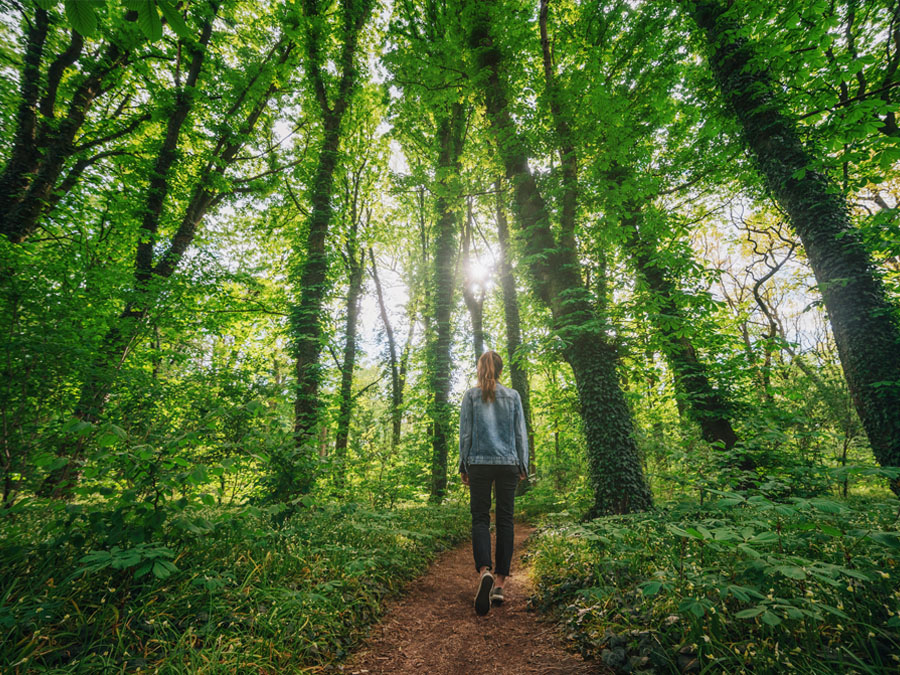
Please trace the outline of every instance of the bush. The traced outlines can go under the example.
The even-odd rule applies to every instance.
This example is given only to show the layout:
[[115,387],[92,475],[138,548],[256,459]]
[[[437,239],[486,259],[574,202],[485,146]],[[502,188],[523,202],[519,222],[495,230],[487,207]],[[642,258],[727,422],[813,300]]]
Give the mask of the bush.
[[373,511],[354,504],[311,506],[285,519],[282,526],[272,529],[272,516],[285,507],[210,510],[203,519],[210,527],[176,540],[85,550],[55,531],[53,524],[37,514],[21,513],[13,523],[7,518],[0,542],[0,562],[4,570],[0,611],[0,669],[49,672],[100,672],[142,668],[192,672],[280,672],[339,660],[381,613],[384,598],[397,594],[405,583],[421,572],[436,552],[452,546],[468,533],[468,512],[458,505],[401,507],[394,510]]
[[897,501],[864,500],[845,503],[819,498],[776,501],[760,495],[717,493],[718,500],[704,506],[691,502],[669,504],[655,512],[599,519],[583,524],[570,522],[545,529],[532,549],[537,607],[557,611],[577,649],[623,672],[638,672],[645,668],[676,672],[696,671],[778,673],[794,668],[802,672],[897,672],[900,649],[900,591],[898,587],[900,540],[896,527]]

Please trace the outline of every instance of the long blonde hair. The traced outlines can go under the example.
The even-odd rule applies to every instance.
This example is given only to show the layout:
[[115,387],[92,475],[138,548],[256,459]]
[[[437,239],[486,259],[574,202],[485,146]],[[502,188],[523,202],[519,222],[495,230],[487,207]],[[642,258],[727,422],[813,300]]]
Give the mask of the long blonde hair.
[[490,350],[483,353],[479,359],[477,365],[477,372],[478,386],[481,390],[482,400],[485,402],[493,402],[495,399],[495,388],[503,367],[503,363],[499,354],[494,351]]

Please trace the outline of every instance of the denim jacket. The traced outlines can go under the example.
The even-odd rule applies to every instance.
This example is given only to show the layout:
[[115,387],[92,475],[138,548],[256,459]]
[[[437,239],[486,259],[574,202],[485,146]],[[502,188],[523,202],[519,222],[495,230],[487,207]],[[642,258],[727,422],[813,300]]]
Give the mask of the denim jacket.
[[519,393],[513,389],[505,387],[497,383],[495,391],[495,401],[486,403],[482,400],[480,388],[475,387],[468,390],[463,397],[461,406],[459,440],[460,456],[459,473],[467,473],[467,464],[517,465],[521,473],[527,473],[529,454],[528,440],[523,409]]

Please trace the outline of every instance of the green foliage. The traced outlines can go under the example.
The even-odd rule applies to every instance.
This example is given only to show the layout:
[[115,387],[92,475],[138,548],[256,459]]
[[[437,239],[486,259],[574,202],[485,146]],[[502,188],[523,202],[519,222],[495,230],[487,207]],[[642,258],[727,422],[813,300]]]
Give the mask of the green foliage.
[[557,611],[577,649],[619,670],[639,670],[650,666],[666,671],[684,670],[692,660],[713,671],[777,673],[791,668],[806,672],[894,672],[897,666],[900,601],[896,583],[900,545],[896,502],[861,499],[846,502],[823,498],[778,500],[710,490],[710,503],[671,502],[650,514],[600,519],[583,524],[563,523],[548,527],[539,537],[531,555],[537,589],[534,601],[538,607]]
[[421,572],[434,554],[454,544],[467,534],[468,514],[459,504],[438,508],[404,505],[390,511],[368,509],[352,503],[320,505],[295,513],[273,528],[272,521],[285,507],[225,509],[196,507],[189,516],[208,523],[203,531],[184,530],[161,543],[87,550],[91,545],[79,542],[72,528],[58,536],[42,507],[22,507],[4,521],[0,542],[0,561],[5,571],[0,592],[0,662],[2,668],[39,669],[45,672],[99,671],[110,668],[139,668],[223,673],[263,668],[281,672],[340,660],[381,614],[384,599],[396,595],[411,578]]

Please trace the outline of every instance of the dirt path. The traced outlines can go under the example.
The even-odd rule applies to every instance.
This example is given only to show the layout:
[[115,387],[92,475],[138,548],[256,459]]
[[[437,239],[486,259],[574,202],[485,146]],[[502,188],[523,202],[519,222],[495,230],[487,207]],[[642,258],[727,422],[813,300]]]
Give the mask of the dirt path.
[[538,622],[536,613],[527,611],[526,603],[531,590],[531,581],[521,562],[522,544],[534,528],[517,523],[512,576],[505,584],[506,601],[503,606],[492,608],[487,616],[477,617],[473,607],[476,579],[469,541],[443,554],[434,562],[424,576],[411,583],[404,596],[391,607],[382,621],[374,627],[367,642],[344,666],[343,672],[357,675],[423,673],[430,675],[468,675],[476,673],[562,675],[612,672],[596,662],[587,662],[563,649],[555,624]]

